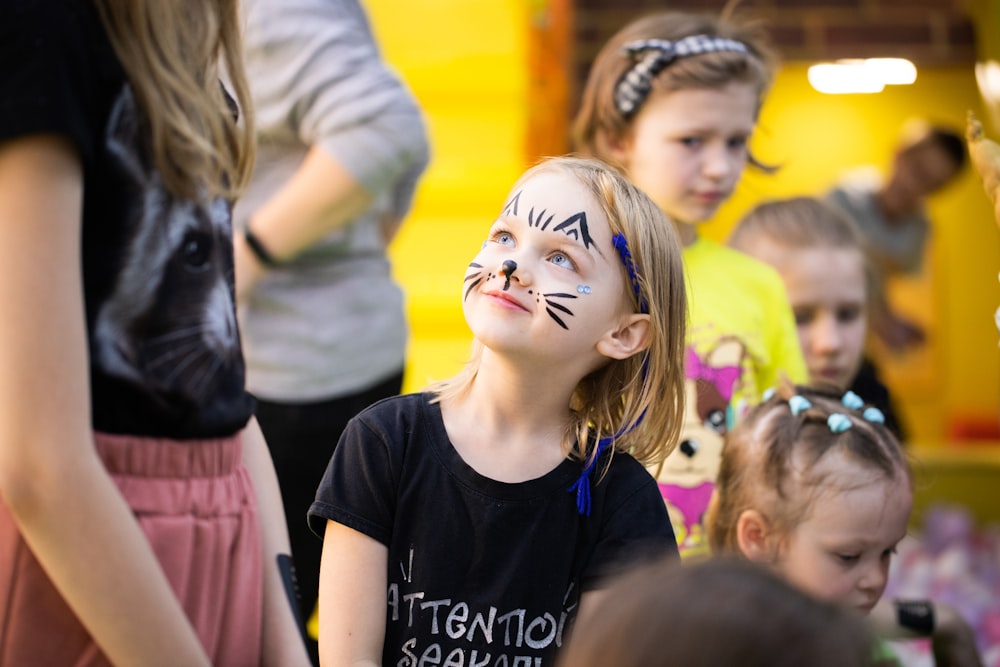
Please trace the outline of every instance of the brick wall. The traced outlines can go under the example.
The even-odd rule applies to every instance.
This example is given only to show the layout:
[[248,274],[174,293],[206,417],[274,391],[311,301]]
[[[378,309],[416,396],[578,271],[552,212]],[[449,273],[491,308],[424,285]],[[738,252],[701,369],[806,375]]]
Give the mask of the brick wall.
[[[975,62],[975,30],[964,4],[981,0],[744,0],[737,5],[739,10],[764,18],[771,27],[771,37],[785,61],[808,61],[855,57],[906,57],[919,66],[969,65]],[[575,49],[573,56],[578,91],[592,60],[601,46],[614,32],[636,16],[665,9],[719,13],[725,0],[575,0],[573,29]]]

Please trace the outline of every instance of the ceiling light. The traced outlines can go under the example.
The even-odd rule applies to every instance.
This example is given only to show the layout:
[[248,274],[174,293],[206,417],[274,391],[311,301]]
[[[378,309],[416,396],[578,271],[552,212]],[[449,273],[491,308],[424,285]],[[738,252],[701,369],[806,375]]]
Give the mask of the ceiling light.
[[813,88],[819,92],[829,94],[846,94],[855,93],[860,94],[881,92],[885,85],[899,85],[912,84],[916,79],[916,68],[910,61],[898,58],[871,58],[869,59],[843,59],[833,63],[823,63],[811,66],[808,71],[808,79]]

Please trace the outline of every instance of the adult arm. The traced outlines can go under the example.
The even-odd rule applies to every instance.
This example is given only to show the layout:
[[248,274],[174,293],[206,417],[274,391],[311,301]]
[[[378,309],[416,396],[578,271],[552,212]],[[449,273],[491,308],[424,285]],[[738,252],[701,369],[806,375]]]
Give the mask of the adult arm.
[[5,415],[0,420],[0,492],[25,540],[64,599],[113,664],[206,665],[210,662],[135,518],[96,454],[92,435],[86,333],[81,270],[82,171],[77,155],[65,140],[52,136],[35,135],[0,143],[0,322],[0,396]]
[[[247,68],[258,111],[258,128],[265,139],[273,131],[287,141],[286,130],[291,129],[300,143],[310,148],[300,166],[274,194],[249,215],[249,227],[277,262],[290,260],[335,229],[348,225],[386,195],[390,200],[385,211],[376,212],[387,245],[410,207],[415,186],[430,157],[424,123],[413,95],[383,61],[362,9],[354,3],[300,3],[258,2],[251,5],[245,41]],[[245,295],[264,269],[238,234],[237,239],[237,295]]]
[[320,573],[319,598],[319,650],[321,666],[357,665],[374,667],[382,664],[382,652],[385,634],[387,581],[388,577],[388,547],[374,539],[337,522],[327,520]]
[[264,576],[263,589],[264,601],[262,648],[263,665],[298,665],[308,667],[310,663],[301,632],[295,618],[295,614],[278,567],[277,556],[291,553],[280,492],[277,479],[266,443],[257,421],[253,419],[242,433],[244,461],[255,488],[262,541]]
[[[330,232],[348,223],[367,209],[373,202],[373,195],[348,170],[344,165],[317,145],[310,149],[302,163],[285,184],[250,217],[249,226],[262,244],[278,262],[287,261]],[[245,296],[266,267],[252,253],[244,235],[235,233],[235,266],[237,294],[238,298]]]

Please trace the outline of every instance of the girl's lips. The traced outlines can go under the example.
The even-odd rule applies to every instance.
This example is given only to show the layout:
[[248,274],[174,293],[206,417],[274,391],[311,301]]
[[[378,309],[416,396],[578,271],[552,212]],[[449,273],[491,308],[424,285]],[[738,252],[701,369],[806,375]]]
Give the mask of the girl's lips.
[[500,302],[500,305],[508,308],[522,310],[527,312],[529,310],[515,298],[506,292],[498,290],[493,290],[485,293],[485,295],[493,300]]

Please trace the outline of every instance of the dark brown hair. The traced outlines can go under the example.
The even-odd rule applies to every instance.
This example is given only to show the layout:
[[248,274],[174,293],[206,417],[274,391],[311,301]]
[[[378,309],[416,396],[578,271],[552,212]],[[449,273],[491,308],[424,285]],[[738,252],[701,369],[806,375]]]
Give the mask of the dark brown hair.
[[574,628],[557,664],[561,667],[711,667],[737,664],[741,667],[869,667],[874,648],[872,638],[860,618],[831,603],[820,601],[801,591],[769,569],[752,562],[723,557],[685,565],[673,558],[634,570],[613,584],[599,607]]

